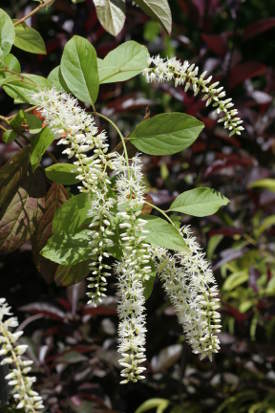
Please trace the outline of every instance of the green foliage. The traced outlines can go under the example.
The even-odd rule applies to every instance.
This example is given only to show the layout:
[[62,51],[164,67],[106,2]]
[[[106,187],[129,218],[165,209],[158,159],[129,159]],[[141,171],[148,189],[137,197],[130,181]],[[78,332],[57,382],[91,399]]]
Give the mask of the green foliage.
[[15,32],[13,24],[11,19],[7,13],[2,9],[0,9],[0,57],[1,59],[8,55],[13,45],[15,37]]
[[149,242],[154,246],[165,248],[177,251],[183,251],[187,249],[185,242],[179,232],[177,228],[165,220],[161,218],[153,216],[145,216],[142,218],[147,220],[146,229],[148,232],[146,239]]
[[117,1],[110,0],[106,0],[100,1],[94,0],[97,16],[101,24],[105,30],[114,36],[118,35],[122,29],[124,25],[126,16],[125,15],[125,2],[122,0],[115,0]]
[[73,185],[80,181],[75,177],[78,175],[76,166],[71,164],[63,163],[56,163],[46,168],[45,171],[47,178],[52,181],[60,184],[69,185]]
[[120,45],[116,48],[107,54],[104,59],[98,59],[98,64],[99,78],[100,84],[117,82],[120,81],[125,81],[130,79],[141,73],[148,65],[149,54],[147,48],[134,41],[129,41]]
[[157,115],[138,124],[130,136],[131,143],[139,150],[150,155],[169,155],[177,153],[187,148],[196,140],[204,126],[201,122],[192,116],[181,113],[166,113]]
[[169,210],[171,211],[185,213],[193,216],[200,217],[211,215],[217,212],[219,208],[228,204],[229,200],[221,194],[214,190],[206,187],[199,187],[191,190],[186,191],[179,195],[171,205]]
[[34,92],[38,92],[42,88],[47,88],[48,84],[47,79],[41,76],[33,74],[27,74],[23,73],[19,76],[11,75],[6,78],[2,85],[4,90],[10,97],[14,99],[14,103],[27,103],[34,104],[32,97]]
[[158,413],[162,413],[166,410],[169,405],[170,404],[168,400],[164,399],[156,398],[145,401],[135,412],[136,413],[142,413],[155,409],[155,412]]
[[44,41],[39,32],[23,23],[15,27],[15,35],[14,46],[24,51],[36,54],[46,54],[46,47]]
[[65,82],[69,90],[80,100],[85,103],[94,104],[97,98],[99,85],[96,52],[91,43],[85,38],[78,36],[74,36],[66,45],[62,56],[60,69]]
[[168,34],[171,34],[172,26],[172,18],[170,8],[167,0],[135,0],[138,5],[142,8],[144,12],[158,21],[159,21]]
[[46,127],[36,136],[32,142],[32,148],[31,152],[30,159],[31,166],[35,169],[40,165],[40,162],[43,156],[47,149],[51,144],[54,141],[55,137],[51,130],[50,129]]

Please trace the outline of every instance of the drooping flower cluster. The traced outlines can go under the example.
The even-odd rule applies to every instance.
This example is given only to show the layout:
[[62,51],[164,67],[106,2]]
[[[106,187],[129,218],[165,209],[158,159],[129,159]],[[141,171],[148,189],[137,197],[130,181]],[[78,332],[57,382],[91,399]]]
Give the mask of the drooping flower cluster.
[[118,155],[113,164],[114,170],[119,172],[116,183],[118,198],[118,213],[119,225],[121,232],[121,242],[122,256],[120,261],[116,268],[118,279],[118,285],[119,303],[118,307],[119,323],[119,352],[121,356],[120,363],[124,369],[121,374],[123,378],[122,383],[126,383],[129,381],[135,382],[144,378],[143,373],[145,369],[142,365],[145,360],[145,335],[146,331],[145,322],[145,303],[143,283],[150,278],[152,270],[150,263],[149,245],[145,240],[146,231],[144,227],[146,222],[140,217],[144,202],[144,195],[145,189],[142,182],[143,178],[141,170],[141,163],[138,157],[133,158],[131,164],[127,165],[124,157]]
[[105,294],[106,286],[106,279],[109,275],[109,265],[105,263],[109,256],[109,249],[113,244],[112,240],[111,215],[114,200],[108,196],[110,189],[110,181],[107,170],[113,155],[107,153],[109,148],[105,131],[99,133],[97,126],[95,124],[93,117],[80,107],[77,100],[67,93],[63,93],[54,89],[46,89],[33,95],[34,102],[36,101],[42,116],[55,135],[58,140],[58,145],[64,145],[67,147],[61,152],[70,158],[74,158],[74,163],[77,168],[78,174],[77,178],[81,181],[81,185],[78,189],[82,192],[90,192],[92,197],[91,208],[91,221],[90,225],[91,229],[90,237],[91,253],[90,275],[87,295],[89,298],[89,303],[95,304],[99,303]]
[[[146,337],[144,283],[151,277],[152,263],[155,259],[159,275],[170,298],[176,309],[180,321],[193,351],[209,358],[219,349],[218,337],[220,317],[217,311],[219,304],[215,281],[211,270],[188,227],[181,230],[189,249],[184,253],[172,255],[167,251],[159,249],[155,250],[146,241],[146,222],[142,217],[145,189],[143,182],[142,165],[139,157],[134,157],[130,162],[123,156],[116,153],[108,153],[108,144],[105,132],[99,132],[92,117],[80,108],[76,100],[68,94],[51,89],[43,91],[34,96],[47,124],[66,148],[63,153],[73,158],[78,171],[78,177],[81,182],[80,191],[88,191],[91,195],[90,223],[91,267],[88,286],[89,303],[97,304],[105,294],[107,279],[111,272],[110,257],[114,244],[114,240],[118,239],[118,252],[114,254],[120,261],[114,266],[118,281],[119,349],[122,372],[122,383],[135,382],[144,378],[145,345]],[[112,179],[108,174],[108,169],[112,171]],[[148,73],[150,80],[153,76]]]
[[176,58],[164,59],[159,56],[149,58],[149,67],[143,71],[148,82],[168,82],[173,81],[176,86],[183,85],[186,92],[192,87],[195,96],[200,93],[202,96],[202,100],[206,100],[206,106],[211,104],[216,110],[218,114],[222,114],[222,117],[218,119],[218,122],[222,122],[225,128],[229,130],[230,136],[235,134],[239,136],[244,128],[242,125],[243,121],[239,118],[237,109],[235,109],[231,98],[226,98],[226,92],[219,82],[211,83],[212,77],[205,71],[201,74],[199,74],[199,68],[194,64],[187,61],[182,62]]
[[5,378],[8,384],[17,409],[23,409],[25,413],[35,413],[44,409],[43,403],[42,399],[37,392],[32,389],[34,381],[35,383],[35,378],[28,375],[31,370],[32,361],[27,359],[23,356],[27,349],[27,345],[19,344],[18,341],[23,333],[22,331],[13,331],[18,325],[18,320],[12,315],[11,310],[4,298],[0,298],[0,349],[1,365],[8,365],[9,369],[9,373]]
[[182,325],[188,341],[194,353],[200,355],[201,359],[208,357],[212,361],[212,354],[218,352],[220,346],[217,334],[221,328],[219,311],[217,311],[220,307],[216,282],[208,262],[206,261],[205,256],[192,233],[189,226],[184,226],[181,231],[188,247],[186,252],[178,253],[172,256],[164,250],[160,249],[156,250],[156,256],[159,262],[158,267],[160,277],[167,294],[175,308],[180,324]]

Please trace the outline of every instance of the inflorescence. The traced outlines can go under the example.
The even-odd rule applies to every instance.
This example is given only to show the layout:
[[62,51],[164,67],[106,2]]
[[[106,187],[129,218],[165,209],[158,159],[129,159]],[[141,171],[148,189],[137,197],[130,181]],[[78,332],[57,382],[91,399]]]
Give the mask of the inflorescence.
[[243,121],[239,118],[237,109],[235,109],[231,98],[226,98],[226,92],[219,82],[211,83],[212,77],[205,71],[201,74],[199,74],[199,68],[193,62],[192,64],[187,61],[182,62],[176,58],[164,59],[159,56],[149,58],[149,67],[144,70],[144,74],[148,82],[174,82],[175,86],[183,86],[186,93],[191,87],[195,96],[200,93],[202,96],[202,100],[206,100],[206,106],[211,105],[216,109],[218,115],[222,113],[222,117],[218,119],[218,123],[222,122],[225,128],[230,131],[230,136],[235,134],[239,136],[244,129],[242,125]]
[[17,409],[22,409],[27,413],[35,413],[44,409],[43,403],[42,399],[37,392],[32,389],[35,378],[28,375],[31,370],[32,361],[23,357],[27,349],[27,345],[19,344],[18,341],[23,333],[22,331],[14,331],[18,326],[17,318],[12,315],[11,310],[4,298],[0,298],[0,365],[8,365],[9,371],[5,378],[8,384]]
[[[147,243],[146,221],[142,217],[145,192],[141,160],[137,155],[129,161],[127,157],[116,153],[109,153],[106,132],[99,132],[93,117],[80,107],[76,99],[64,92],[51,89],[36,93],[34,97],[45,121],[61,144],[67,146],[63,153],[73,159],[79,173],[78,177],[81,182],[80,191],[88,191],[91,195],[90,225],[91,233],[91,273],[88,278],[88,289],[89,303],[96,305],[106,295],[107,277],[111,274],[112,264],[111,256],[115,255],[118,262],[113,266],[117,277],[119,326],[118,331],[122,383],[135,382],[144,378],[145,345],[146,337],[144,283],[152,276],[152,265],[156,268],[165,289],[175,309],[188,341],[194,353],[210,358],[219,350],[219,342],[217,334],[220,330],[219,300],[216,284],[211,270],[189,227],[183,227],[180,231],[188,247],[187,252],[172,254],[167,250],[154,248]],[[197,69],[189,65],[181,66],[177,60],[162,61],[158,58],[151,61],[153,68],[147,70],[146,75],[149,80],[174,80],[178,84],[186,82],[186,86],[191,83],[196,94],[201,89],[208,97],[208,103],[216,102],[220,111],[223,107],[225,125],[233,132],[239,133],[241,129],[240,122],[231,108],[231,103],[222,100],[224,92],[215,89],[217,85],[207,86],[211,80],[204,80],[205,74],[196,81]],[[120,251],[112,254],[115,238],[117,239],[115,247]]]

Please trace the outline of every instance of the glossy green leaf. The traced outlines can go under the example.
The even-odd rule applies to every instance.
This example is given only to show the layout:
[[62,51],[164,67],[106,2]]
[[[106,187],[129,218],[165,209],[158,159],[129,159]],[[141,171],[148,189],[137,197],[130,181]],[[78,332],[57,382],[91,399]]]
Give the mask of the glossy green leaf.
[[30,158],[30,162],[34,170],[38,165],[39,165],[42,158],[47,149],[51,144],[54,141],[55,137],[51,130],[47,127],[42,130],[42,132],[37,136],[36,136],[32,144],[32,149]]
[[135,0],[135,1],[147,15],[160,22],[168,34],[171,34],[172,28],[172,19],[170,7],[168,1],[169,0]]
[[146,239],[151,245],[178,251],[186,251],[187,247],[185,242],[182,236],[178,230],[173,225],[161,218],[153,216],[145,216],[141,217],[147,221],[145,228],[148,233],[146,235]]
[[121,81],[125,81],[137,75],[143,71],[148,65],[149,54],[147,48],[134,41],[127,41],[108,53],[104,59],[98,59],[99,79],[101,84]]
[[14,45],[18,48],[25,51],[36,54],[46,54],[46,48],[45,43],[39,32],[31,27],[30,27],[23,23],[15,27],[15,36]]
[[42,249],[41,254],[44,257],[50,260],[62,265],[74,265],[88,259],[91,252],[91,248],[89,244],[89,230],[83,230],[75,234],[61,233],[57,234],[53,234],[49,239],[45,247]]
[[275,179],[267,178],[265,179],[263,179],[257,180],[253,182],[248,186],[251,188],[259,188],[266,189],[272,192],[275,192]]
[[12,20],[11,19],[7,13],[2,9],[0,9],[0,58],[2,58],[8,55],[11,49],[14,42],[15,36],[15,32]]
[[79,179],[76,178],[77,174],[78,176],[77,168],[75,165],[67,163],[56,163],[46,168],[45,171],[47,178],[57,183],[67,185],[73,185],[79,182]]
[[102,26],[106,31],[114,36],[117,36],[123,28],[125,21],[125,0],[94,0],[94,4],[96,9],[97,16]]
[[74,36],[65,46],[61,61],[61,72],[66,84],[71,92],[75,96],[84,103],[92,104],[96,102],[99,87],[97,63],[96,51],[90,42],[85,38],[78,36]]
[[169,210],[171,211],[184,213],[190,215],[200,217],[211,215],[215,213],[219,208],[228,204],[229,202],[228,198],[227,198],[220,193],[210,188],[204,187],[199,187],[188,191],[186,191],[179,195],[171,205]]
[[180,152],[191,145],[196,140],[204,126],[202,122],[191,116],[181,113],[173,112],[175,113],[166,113],[157,115],[138,124],[135,129],[129,137],[132,144],[139,150],[150,155],[168,155]]
[[33,93],[38,92],[44,88],[48,88],[49,86],[47,79],[43,77],[38,75],[28,74],[22,74],[19,76],[15,76],[15,75],[8,77],[3,84],[3,89],[8,95],[14,99],[14,103],[27,103],[34,104],[36,103],[32,97]]

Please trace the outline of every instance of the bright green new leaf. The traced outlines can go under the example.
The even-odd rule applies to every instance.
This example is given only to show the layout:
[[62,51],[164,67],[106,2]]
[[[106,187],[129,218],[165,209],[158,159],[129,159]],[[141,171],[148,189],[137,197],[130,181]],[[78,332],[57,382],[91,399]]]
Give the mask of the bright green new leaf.
[[132,144],[139,150],[150,155],[170,155],[180,152],[191,145],[196,140],[204,126],[202,122],[191,116],[181,113],[173,112],[175,113],[166,113],[157,115],[138,124],[135,129],[129,137]]
[[34,169],[39,165],[42,158],[47,149],[51,144],[54,141],[55,137],[51,130],[47,127],[42,130],[42,132],[37,136],[36,136],[32,144],[32,149],[30,158],[30,162],[32,166],[33,170]]
[[14,103],[27,103],[34,104],[36,103],[32,97],[33,93],[38,92],[44,88],[48,88],[49,86],[47,79],[41,76],[32,74],[22,74],[18,76],[13,75],[9,77],[4,81],[3,86],[4,91],[11,97],[14,99]]
[[136,413],[143,413],[148,411],[154,409],[156,413],[162,413],[166,410],[170,403],[169,400],[165,399],[157,398],[153,398],[144,402],[135,412]]
[[223,285],[223,290],[226,291],[230,291],[232,290],[243,283],[248,281],[249,276],[247,271],[245,269],[244,271],[240,271],[232,274],[226,279],[224,284]]
[[228,198],[227,198],[220,193],[210,188],[204,187],[199,187],[191,190],[186,191],[179,195],[171,205],[169,210],[172,211],[179,212],[194,216],[201,217],[211,215],[215,213],[219,208],[228,204],[229,202]]
[[187,247],[185,242],[182,236],[178,230],[173,225],[161,218],[154,216],[143,216],[142,219],[145,219],[147,222],[145,227],[148,232],[146,235],[146,239],[151,245],[178,251],[186,251]]
[[117,36],[123,28],[125,21],[125,0],[94,0],[94,4],[96,9],[97,16],[102,26],[106,31],[114,36]]
[[96,51],[90,42],[86,39],[80,36],[74,36],[65,46],[61,60],[61,66],[60,66],[62,75],[67,86],[74,96],[75,96],[80,100],[85,103],[91,104],[95,103],[98,94],[99,86]]
[[25,51],[36,54],[46,54],[46,48],[45,43],[39,32],[31,27],[30,27],[23,23],[15,27],[15,36],[14,45],[18,48]]
[[0,58],[2,58],[8,55],[11,49],[14,42],[15,36],[15,32],[12,20],[11,19],[7,13],[2,9],[0,9]]
[[265,179],[263,179],[257,180],[253,182],[249,185],[249,188],[259,188],[266,189],[272,192],[275,192],[275,179],[267,178]]
[[104,59],[98,59],[99,79],[101,84],[121,81],[125,81],[137,75],[143,71],[148,65],[149,54],[147,48],[134,41],[127,41],[108,53]]
[[41,255],[46,258],[52,261],[62,265],[74,265],[78,263],[82,262],[88,259],[91,252],[91,248],[89,244],[89,230],[83,230],[75,234],[62,233],[58,234],[53,234],[49,239],[45,247],[41,251]]
[[67,163],[56,163],[46,168],[45,171],[47,178],[57,183],[67,185],[72,185],[78,183],[79,181],[80,180],[75,177],[78,175],[77,168],[75,165]]
[[171,34],[172,28],[172,20],[171,11],[169,5],[168,0],[135,0],[135,1],[147,15],[159,21],[168,34]]

